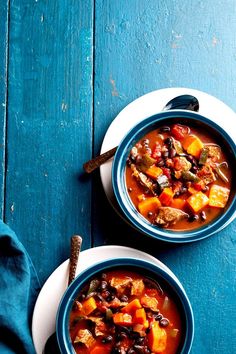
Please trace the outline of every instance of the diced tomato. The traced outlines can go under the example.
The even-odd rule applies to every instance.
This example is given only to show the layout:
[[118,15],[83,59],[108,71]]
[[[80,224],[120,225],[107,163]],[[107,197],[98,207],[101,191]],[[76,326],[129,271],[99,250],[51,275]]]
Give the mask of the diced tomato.
[[180,140],[184,138],[185,136],[189,134],[190,130],[191,129],[187,126],[179,124],[175,124],[172,128],[171,131],[172,135],[177,139],[181,139]]
[[157,159],[161,157],[161,145],[157,142],[156,142],[151,155],[153,157],[151,158]]
[[171,177],[171,170],[168,168],[163,167],[162,170],[164,175],[166,175],[169,180]]

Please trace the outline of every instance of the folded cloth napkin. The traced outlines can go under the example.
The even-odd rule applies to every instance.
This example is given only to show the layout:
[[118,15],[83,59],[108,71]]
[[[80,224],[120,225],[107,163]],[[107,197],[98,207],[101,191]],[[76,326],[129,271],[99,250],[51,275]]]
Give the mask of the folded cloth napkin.
[[39,281],[31,261],[26,251],[23,246],[19,241],[15,233],[5,224],[0,220],[0,354],[25,353],[30,354],[35,352],[31,334],[31,320],[33,308],[39,289]]

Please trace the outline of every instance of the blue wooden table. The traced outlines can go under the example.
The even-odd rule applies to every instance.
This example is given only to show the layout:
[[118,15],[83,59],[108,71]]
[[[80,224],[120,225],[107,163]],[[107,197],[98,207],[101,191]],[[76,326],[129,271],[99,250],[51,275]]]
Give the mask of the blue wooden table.
[[[134,246],[157,257],[173,270],[185,287],[193,307],[196,327],[192,354],[236,354],[236,220],[223,231],[205,240],[193,244],[173,246],[147,239],[131,229],[111,208],[105,196],[98,171],[91,176],[83,175],[82,163],[98,153],[106,130],[119,111],[136,98],[150,91],[166,87],[190,87],[207,92],[218,97],[236,111],[236,39],[235,0],[181,0],[53,0],[2,0],[0,8],[0,75],[1,79],[0,92],[0,210],[2,218],[13,228],[31,256],[42,284],[54,269],[68,257],[70,236],[77,233],[83,236],[83,249],[105,244],[117,244]],[[234,122],[231,129],[236,129]]]

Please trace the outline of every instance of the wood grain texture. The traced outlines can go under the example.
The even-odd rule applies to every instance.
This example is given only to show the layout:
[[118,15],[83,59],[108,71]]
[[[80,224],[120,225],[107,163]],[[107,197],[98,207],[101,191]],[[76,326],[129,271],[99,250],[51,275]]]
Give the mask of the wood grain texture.
[[75,232],[83,236],[83,247],[88,248],[91,244],[91,226],[90,222],[91,190],[90,180],[82,177],[82,163],[92,157],[92,115],[93,33],[93,1],[48,1],[12,0],[10,7],[10,32],[8,106],[8,144],[7,149],[8,159],[6,189],[6,220],[16,232],[31,256],[42,282],[64,260],[69,257],[70,238]]
[[8,64],[8,36],[9,14],[9,0],[5,0],[1,3],[0,10],[0,36],[1,40],[0,43],[0,216],[3,220],[4,214],[4,207],[5,179],[5,152],[6,130],[6,126],[7,104],[7,86]]
[[[160,1],[125,0],[115,1],[96,1],[95,22],[95,50],[94,125],[94,155],[98,153],[106,130],[118,112],[134,99],[146,93],[160,88],[181,86],[202,90],[217,97],[236,110],[235,92],[236,88],[235,83],[236,40],[234,34],[236,30],[235,14],[236,8],[234,0],[223,2],[210,0],[206,1],[184,0],[180,2],[172,0]],[[196,328],[192,354],[218,354],[222,352],[235,353],[236,343],[235,328],[231,327],[236,321],[236,221],[223,231],[203,241],[187,245],[171,245],[145,238],[119,218],[106,200],[98,174],[94,178],[94,200],[93,224],[97,226],[93,229],[94,245],[106,244],[123,244],[143,250],[164,261],[175,273],[183,284],[188,294],[194,310]]]

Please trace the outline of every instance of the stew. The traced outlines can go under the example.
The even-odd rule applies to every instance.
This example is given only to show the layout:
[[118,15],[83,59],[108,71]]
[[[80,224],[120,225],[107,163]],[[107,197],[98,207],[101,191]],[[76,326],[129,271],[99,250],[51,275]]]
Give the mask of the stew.
[[190,230],[208,223],[223,213],[228,201],[231,189],[231,173],[225,151],[210,134],[200,129],[179,124],[163,126],[147,134],[132,148],[127,160],[126,177],[127,190],[132,201],[139,213],[153,224],[169,229],[184,230]]
[[169,354],[175,354],[179,352],[182,334],[181,317],[177,306],[174,300],[167,291],[162,288],[159,283],[147,277],[142,276],[134,272],[120,269],[101,274],[92,280],[79,294],[72,307],[69,323],[69,330],[73,346],[76,353],[85,354],[106,354],[110,353],[133,354],[137,353],[144,354],[156,353]]

